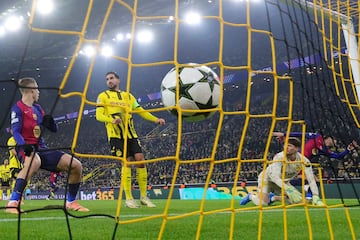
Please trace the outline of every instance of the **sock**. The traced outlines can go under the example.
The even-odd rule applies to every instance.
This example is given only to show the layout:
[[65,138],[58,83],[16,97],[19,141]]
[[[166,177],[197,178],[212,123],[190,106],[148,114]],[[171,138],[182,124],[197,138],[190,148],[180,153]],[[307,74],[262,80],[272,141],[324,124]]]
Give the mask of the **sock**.
[[131,170],[133,170],[129,167],[122,167],[122,177],[121,184],[123,184],[124,193],[125,193],[126,200],[129,200],[133,199],[131,188]]
[[69,184],[69,190],[67,196],[67,201],[69,202],[73,202],[76,198],[76,196],[78,192],[80,185],[80,183],[77,183],[73,184]]
[[139,186],[140,192],[140,197],[146,197],[147,195],[147,170],[144,166],[144,168],[136,168],[136,175]]
[[10,200],[12,201],[16,201],[20,200],[23,192],[27,184],[26,180],[25,179],[17,178],[16,181],[14,188],[14,190],[11,195]]
[[3,191],[4,190],[0,189],[0,200],[4,199],[3,198]]
[[13,192],[15,185],[16,181],[12,181],[11,185],[11,189]]
[[11,189],[7,189],[7,199],[9,199],[11,194]]

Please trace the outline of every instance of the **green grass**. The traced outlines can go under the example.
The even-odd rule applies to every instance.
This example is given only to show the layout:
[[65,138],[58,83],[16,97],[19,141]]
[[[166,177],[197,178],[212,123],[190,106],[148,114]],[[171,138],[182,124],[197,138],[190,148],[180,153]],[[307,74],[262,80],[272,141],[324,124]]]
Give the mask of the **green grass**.
[[[288,239],[310,239],[308,226],[311,226],[312,239],[331,239],[329,225],[327,219],[329,219],[333,234],[333,239],[360,239],[360,207],[352,207],[347,209],[356,235],[352,236],[344,207],[328,208],[308,208],[310,223],[308,224],[304,207],[295,207],[287,208],[286,211],[278,205],[273,208],[267,208],[262,212],[250,203],[246,207],[240,206],[236,200],[234,211],[227,211],[231,206],[231,200],[207,200],[204,205],[203,215],[199,213],[201,201],[179,200],[172,200],[169,206],[168,213],[164,215],[166,200],[154,200],[158,208],[150,208],[128,209],[121,206],[120,213],[120,223],[117,227],[115,239],[158,239],[162,224],[166,224],[163,232],[162,239],[179,239],[183,240],[195,239],[199,224],[202,220],[199,239],[229,239],[231,222],[234,216],[233,239],[258,239],[259,220],[262,221],[260,234],[262,239],[285,239],[284,227],[285,211],[287,221]],[[117,201],[80,201],[83,205],[91,209],[91,213],[83,213],[73,212],[71,213],[82,218],[69,217],[69,222],[72,239],[111,239],[116,225],[114,218],[103,216],[94,216],[98,214],[116,216]],[[21,215],[20,230],[20,239],[52,239],[70,239],[65,213],[62,209],[56,210],[31,211]],[[0,239],[18,239],[18,216],[4,213],[1,209],[0,214]],[[27,211],[45,207],[62,206],[63,202],[58,200],[48,201],[33,200],[25,202],[23,209]],[[327,204],[338,204],[338,200],[330,200]],[[191,216],[185,216],[184,214],[199,211]],[[209,214],[212,210],[224,210]],[[5,206],[5,200],[0,203]]]

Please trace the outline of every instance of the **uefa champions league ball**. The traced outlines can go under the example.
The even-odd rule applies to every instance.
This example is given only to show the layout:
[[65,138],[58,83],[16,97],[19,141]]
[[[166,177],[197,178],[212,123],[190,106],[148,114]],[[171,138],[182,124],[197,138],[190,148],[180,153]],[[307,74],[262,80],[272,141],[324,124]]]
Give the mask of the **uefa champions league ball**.
[[[198,66],[190,63],[188,66],[178,68],[178,76],[176,73],[176,67],[172,68],[165,76],[162,81],[161,88],[161,93],[162,101],[165,107],[170,107],[178,105],[182,110],[206,110],[218,107],[220,96],[220,83],[219,78],[213,70],[206,66]],[[190,112],[182,112],[182,118],[187,122],[201,121],[209,117],[215,113],[214,111]],[[179,83],[179,99],[176,103],[176,84]],[[170,110],[171,113],[177,116],[179,115],[176,108]]]

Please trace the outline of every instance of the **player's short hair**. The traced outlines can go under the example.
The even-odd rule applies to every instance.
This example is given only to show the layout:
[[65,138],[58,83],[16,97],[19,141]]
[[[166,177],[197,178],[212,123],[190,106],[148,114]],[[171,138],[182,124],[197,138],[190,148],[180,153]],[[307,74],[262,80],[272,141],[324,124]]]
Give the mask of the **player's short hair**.
[[118,79],[120,79],[118,74],[116,72],[112,71],[108,72],[104,75],[106,76],[110,74],[112,74]]
[[332,138],[330,139],[334,140],[334,137],[331,135],[324,135],[323,138],[324,140],[328,138]]
[[295,147],[299,147],[301,146],[301,142],[298,138],[294,137],[289,137],[288,142],[290,144],[294,145]]
[[20,92],[22,93],[27,89],[32,89],[33,87],[29,86],[36,83],[36,80],[34,78],[28,77],[26,77],[24,78],[19,79],[18,84]]

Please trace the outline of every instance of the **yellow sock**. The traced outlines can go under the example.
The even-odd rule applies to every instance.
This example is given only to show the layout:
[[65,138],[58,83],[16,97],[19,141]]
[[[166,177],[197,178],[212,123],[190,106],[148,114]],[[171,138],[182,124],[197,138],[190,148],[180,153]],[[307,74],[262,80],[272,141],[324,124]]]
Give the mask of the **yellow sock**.
[[131,168],[129,167],[122,167],[122,182],[125,195],[127,201],[128,200],[133,199],[131,185]]
[[7,198],[9,201],[11,193],[11,189],[7,189]]
[[136,175],[139,186],[140,192],[140,197],[146,197],[147,195],[147,170],[144,166],[144,168],[136,168]]
[[14,180],[13,182],[12,180],[11,187],[12,192],[15,186],[16,180]]
[[3,191],[4,190],[0,189],[0,200],[4,199],[3,198]]

